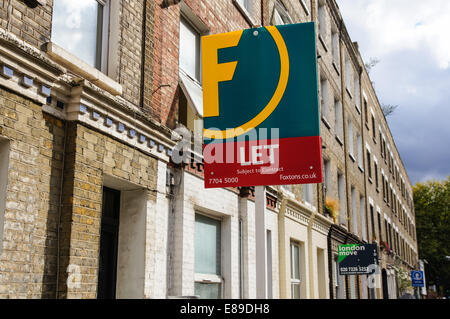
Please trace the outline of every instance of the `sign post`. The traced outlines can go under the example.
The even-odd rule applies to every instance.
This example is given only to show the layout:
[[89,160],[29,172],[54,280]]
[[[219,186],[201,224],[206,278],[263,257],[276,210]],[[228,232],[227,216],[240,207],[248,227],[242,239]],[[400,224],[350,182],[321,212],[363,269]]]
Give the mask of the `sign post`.
[[322,163],[317,78],[317,62],[314,23],[303,23],[279,26],[270,26],[202,37],[203,102],[204,110],[203,152],[205,168],[205,188],[322,183]]

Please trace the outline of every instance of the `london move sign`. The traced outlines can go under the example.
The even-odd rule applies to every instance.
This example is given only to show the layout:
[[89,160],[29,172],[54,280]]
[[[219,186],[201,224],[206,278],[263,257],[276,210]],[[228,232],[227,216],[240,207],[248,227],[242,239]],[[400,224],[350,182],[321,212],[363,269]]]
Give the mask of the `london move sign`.
[[367,274],[378,273],[379,269],[378,268],[379,263],[378,260],[378,250],[376,244],[349,244],[345,245],[338,245],[338,253],[339,275],[354,275]]
[[322,183],[322,159],[320,134],[317,77],[317,62],[314,23],[290,24],[289,25],[264,27],[206,36],[202,37],[203,120],[203,152],[205,167],[205,188],[316,183]]

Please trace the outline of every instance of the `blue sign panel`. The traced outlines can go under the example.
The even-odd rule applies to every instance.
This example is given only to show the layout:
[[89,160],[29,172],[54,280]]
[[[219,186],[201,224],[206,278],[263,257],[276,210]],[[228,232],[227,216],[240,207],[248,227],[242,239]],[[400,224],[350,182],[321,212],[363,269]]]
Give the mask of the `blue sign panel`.
[[411,271],[411,275],[412,285],[414,287],[424,287],[424,275],[423,271]]

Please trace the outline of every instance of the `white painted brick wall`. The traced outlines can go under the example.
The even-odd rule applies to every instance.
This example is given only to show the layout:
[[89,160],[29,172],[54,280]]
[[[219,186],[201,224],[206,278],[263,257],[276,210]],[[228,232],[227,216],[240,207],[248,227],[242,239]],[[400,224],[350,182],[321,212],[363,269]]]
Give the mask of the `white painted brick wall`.
[[167,166],[163,161],[158,161],[158,174],[157,185],[156,202],[148,201],[146,227],[146,256],[145,260],[146,268],[145,284],[144,289],[146,298],[165,298],[167,295],[167,254],[168,232],[169,200],[166,195],[166,176]]
[[194,241],[195,213],[199,212],[223,218],[222,229],[222,256],[227,258],[222,258],[222,275],[224,278],[225,287],[224,292],[224,298],[239,298],[239,250],[238,195],[230,191],[223,189],[204,189],[204,183],[202,179],[188,173],[184,173],[175,199],[176,215],[175,219],[174,256],[173,290],[171,292],[176,295],[190,296],[194,294]]

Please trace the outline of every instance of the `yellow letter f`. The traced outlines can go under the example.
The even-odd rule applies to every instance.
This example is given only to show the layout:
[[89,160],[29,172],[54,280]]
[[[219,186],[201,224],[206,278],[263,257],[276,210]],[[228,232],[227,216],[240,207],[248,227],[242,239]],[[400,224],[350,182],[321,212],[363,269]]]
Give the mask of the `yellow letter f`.
[[219,94],[218,83],[232,80],[238,61],[218,64],[218,50],[224,48],[237,46],[241,37],[243,30],[217,35],[206,36],[202,37],[202,56],[203,96],[204,117],[212,117],[219,116]]

